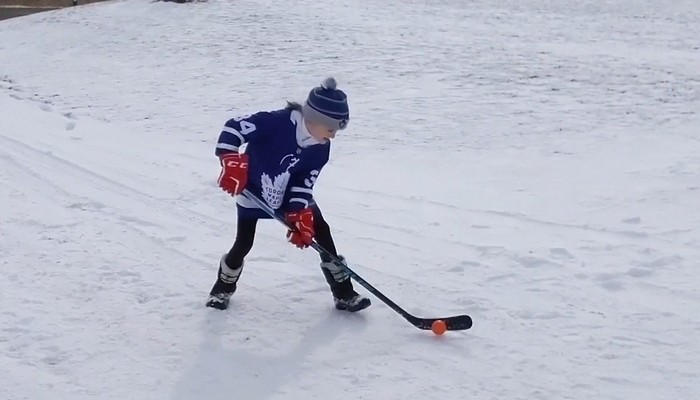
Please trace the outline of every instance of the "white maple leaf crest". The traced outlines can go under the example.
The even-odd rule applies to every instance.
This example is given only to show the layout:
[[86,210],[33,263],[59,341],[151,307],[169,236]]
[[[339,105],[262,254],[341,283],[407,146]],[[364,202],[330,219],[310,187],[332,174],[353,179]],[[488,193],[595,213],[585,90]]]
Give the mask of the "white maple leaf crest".
[[270,207],[277,210],[282,204],[290,174],[289,172],[284,172],[272,179],[264,172],[261,177],[262,195],[263,198]]

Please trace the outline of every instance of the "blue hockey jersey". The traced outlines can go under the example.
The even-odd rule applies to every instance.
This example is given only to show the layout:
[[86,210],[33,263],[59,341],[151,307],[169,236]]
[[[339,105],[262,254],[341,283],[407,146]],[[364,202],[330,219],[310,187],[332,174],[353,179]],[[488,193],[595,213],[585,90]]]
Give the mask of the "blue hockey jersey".
[[[296,211],[314,204],[313,189],[316,180],[322,168],[329,160],[330,142],[319,143],[309,134],[303,122],[301,112],[295,109],[287,108],[270,112],[261,112],[251,115],[232,119],[227,121],[219,137],[216,149],[217,156],[230,152],[242,152],[249,155],[248,183],[246,188],[261,198],[272,208],[283,212]],[[243,196],[238,196],[239,215],[244,216],[262,218],[268,217],[252,201]]]

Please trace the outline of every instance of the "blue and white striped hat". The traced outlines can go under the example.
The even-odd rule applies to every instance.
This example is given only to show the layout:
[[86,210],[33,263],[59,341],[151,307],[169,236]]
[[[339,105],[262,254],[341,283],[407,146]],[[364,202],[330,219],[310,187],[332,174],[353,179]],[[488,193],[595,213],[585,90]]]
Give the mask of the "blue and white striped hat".
[[302,108],[302,114],[304,118],[310,121],[321,123],[330,128],[341,130],[345,129],[349,121],[349,108],[346,94],[341,90],[337,89],[337,83],[334,78],[330,77],[323,81],[320,87],[316,87],[311,90],[305,103]]

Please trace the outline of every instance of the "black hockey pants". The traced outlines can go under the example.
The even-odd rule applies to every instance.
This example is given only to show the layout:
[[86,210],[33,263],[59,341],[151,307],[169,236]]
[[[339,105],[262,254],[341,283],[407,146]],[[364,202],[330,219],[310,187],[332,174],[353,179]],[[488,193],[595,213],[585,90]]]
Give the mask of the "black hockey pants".
[[[233,269],[241,267],[245,258],[252,248],[254,241],[258,218],[242,218],[238,217],[236,238],[232,247],[225,258],[226,265]],[[335,256],[338,256],[337,251],[331,233],[330,227],[323,217],[321,211],[316,204],[312,208],[314,216],[314,228],[315,234],[314,238],[318,244]],[[328,269],[322,268],[326,280],[330,287],[333,294],[339,298],[346,298],[351,297],[355,294],[350,278],[340,283],[336,282]],[[331,262],[330,257],[326,255],[320,256],[322,262]]]

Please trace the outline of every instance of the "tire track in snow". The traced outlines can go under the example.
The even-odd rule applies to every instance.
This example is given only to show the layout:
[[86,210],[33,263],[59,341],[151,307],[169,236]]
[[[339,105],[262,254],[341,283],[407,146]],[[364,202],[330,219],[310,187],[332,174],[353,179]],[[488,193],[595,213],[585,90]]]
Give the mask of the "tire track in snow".
[[[149,238],[156,244],[166,246],[162,240],[146,233],[136,226],[144,228],[162,226],[162,224],[147,220],[140,217],[144,212],[137,215],[129,210],[139,209],[145,204],[151,206],[150,210],[159,210],[158,214],[163,214],[163,207],[155,204],[158,200],[127,186],[65,160],[46,151],[39,150],[19,141],[0,135],[0,141],[4,142],[2,147],[3,159],[13,164],[42,185],[49,188],[59,194],[58,199],[73,199],[69,204],[63,204],[64,207],[96,212],[110,217],[121,225],[125,226]],[[82,185],[65,185],[69,187],[80,186],[85,194],[78,194],[68,190],[59,182],[49,179],[56,176],[71,177]],[[166,247],[186,258],[199,264],[203,261],[171,247]],[[177,214],[168,221],[178,221],[192,219],[186,215]],[[118,202],[110,201],[118,198]],[[45,172],[40,174],[37,170]],[[25,160],[20,163],[19,159]],[[185,227],[181,226],[183,232]]]

